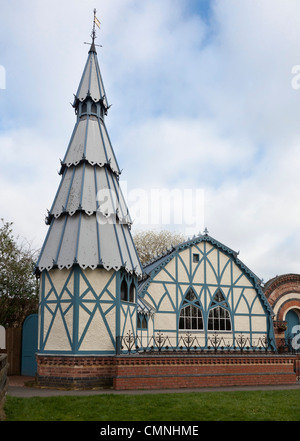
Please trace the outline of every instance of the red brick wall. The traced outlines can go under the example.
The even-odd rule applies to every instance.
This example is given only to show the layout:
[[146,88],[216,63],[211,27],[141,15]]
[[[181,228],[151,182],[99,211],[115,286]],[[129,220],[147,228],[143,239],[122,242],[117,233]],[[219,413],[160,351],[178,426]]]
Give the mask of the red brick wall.
[[295,357],[271,356],[242,355],[224,356],[171,356],[158,356],[150,357],[117,357],[116,362],[116,375],[114,379],[114,389],[142,389],[211,387],[239,385],[274,384],[293,384],[297,381],[294,369]]
[[108,387],[112,386],[113,378],[115,374],[114,357],[88,356],[63,356],[37,355],[37,363],[38,367],[36,380],[38,385],[42,386],[57,387],[87,388],[96,387]]
[[[281,305],[277,313],[276,320],[283,320],[287,311],[292,308],[300,309],[300,275],[296,274],[287,274],[280,276],[276,277],[270,281],[265,285],[264,292],[267,299],[273,309],[275,309],[278,301],[280,301]],[[284,302],[284,298],[290,293],[294,293],[297,298],[291,299],[286,299]]]
[[80,388],[103,387],[113,387],[117,390],[144,389],[157,389],[211,387],[240,385],[275,384],[295,384],[296,380],[295,366],[297,356],[273,355],[165,355],[158,354],[149,356],[141,355],[124,355],[108,357],[73,356],[37,356],[38,367],[37,382],[39,386]]

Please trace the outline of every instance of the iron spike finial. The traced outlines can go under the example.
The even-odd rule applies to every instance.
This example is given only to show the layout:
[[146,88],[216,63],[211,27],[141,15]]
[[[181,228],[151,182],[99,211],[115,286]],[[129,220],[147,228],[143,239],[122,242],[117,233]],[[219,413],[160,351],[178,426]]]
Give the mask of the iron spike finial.
[[93,23],[92,34],[91,32],[92,43],[86,43],[86,42],[83,44],[91,44],[91,46],[89,52],[92,52],[97,53],[96,50],[96,46],[102,47],[102,45],[97,45],[95,44],[96,34],[96,24],[99,29],[100,29],[100,21],[97,19],[96,14],[96,9],[94,8],[93,12],[94,14]]
[[91,38],[92,36],[92,44],[93,44],[96,37],[95,27],[96,21],[96,8],[94,8],[93,13],[94,11],[93,27],[92,33]]

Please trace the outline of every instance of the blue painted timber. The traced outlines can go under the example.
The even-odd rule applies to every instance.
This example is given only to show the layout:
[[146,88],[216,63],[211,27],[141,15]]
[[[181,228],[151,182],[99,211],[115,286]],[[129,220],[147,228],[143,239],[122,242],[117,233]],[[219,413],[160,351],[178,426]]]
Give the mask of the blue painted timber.
[[36,355],[38,344],[38,314],[30,314],[25,320],[23,324],[22,331],[22,347],[21,370],[21,375],[26,376],[35,376],[37,369]]

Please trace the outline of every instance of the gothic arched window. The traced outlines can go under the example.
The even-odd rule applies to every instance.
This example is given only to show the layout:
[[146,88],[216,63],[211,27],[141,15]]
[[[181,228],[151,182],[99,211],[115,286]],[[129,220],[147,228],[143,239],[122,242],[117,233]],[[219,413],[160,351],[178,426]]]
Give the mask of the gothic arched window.
[[135,292],[136,294],[135,282],[130,276],[124,275],[121,283],[120,290],[120,297],[121,301],[129,302],[134,303],[135,301]]
[[130,302],[134,302],[135,294],[135,286],[133,280],[130,285],[129,292],[129,300]]
[[124,278],[121,284],[121,286],[120,293],[121,291],[120,297],[122,301],[127,301],[128,291],[127,283],[125,279]]
[[208,331],[231,331],[232,329],[231,322],[231,318],[228,304],[222,292],[219,289],[215,294],[212,300],[210,307],[208,318],[208,328],[207,326]]
[[82,105],[81,109],[81,113],[86,113],[87,111],[87,104],[85,101]]
[[146,316],[143,314],[139,313],[137,317],[137,328],[140,329],[146,329],[148,328],[148,324]]
[[187,293],[182,304],[182,307],[180,311],[179,324],[179,329],[184,330],[203,330],[203,318],[201,309],[200,304],[193,290],[191,288]]

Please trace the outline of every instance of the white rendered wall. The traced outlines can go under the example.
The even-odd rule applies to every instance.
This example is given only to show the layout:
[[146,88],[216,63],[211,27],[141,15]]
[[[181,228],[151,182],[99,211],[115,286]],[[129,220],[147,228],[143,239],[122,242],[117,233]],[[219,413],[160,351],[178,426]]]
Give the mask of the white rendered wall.
[[[154,319],[154,332],[161,332],[171,336],[176,336],[178,328],[178,320],[181,303],[188,289],[192,286],[201,304],[206,321],[203,331],[193,331],[198,340],[205,341],[205,336],[210,336],[214,332],[207,332],[207,317],[210,303],[216,291],[220,288],[225,297],[231,312],[232,331],[217,331],[218,334],[223,336],[225,342],[229,343],[233,337],[242,334],[246,337],[252,338],[253,342],[265,336],[268,328],[267,323],[268,317],[265,311],[262,301],[255,288],[254,283],[236,263],[234,257],[228,255],[217,247],[207,242],[201,242],[181,251],[156,274],[147,289],[144,298],[156,311]],[[200,254],[200,263],[193,263],[193,254]],[[179,330],[179,335],[187,332]]]

